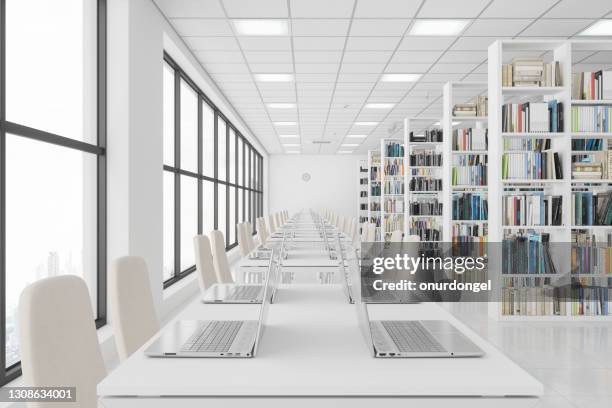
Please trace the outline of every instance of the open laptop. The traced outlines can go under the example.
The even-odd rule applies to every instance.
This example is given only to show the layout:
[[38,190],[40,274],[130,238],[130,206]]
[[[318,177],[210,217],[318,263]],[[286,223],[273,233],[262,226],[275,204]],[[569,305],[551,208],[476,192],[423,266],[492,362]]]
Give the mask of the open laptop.
[[209,321],[183,320],[177,321],[169,328],[164,331],[145,351],[145,355],[151,357],[216,358],[246,358],[255,357],[262,335],[271,298],[268,293],[272,274],[270,269],[266,277],[259,316],[258,320],[213,320]]
[[[205,291],[202,302],[209,304],[230,304],[261,303],[263,298],[264,285],[258,284],[250,284],[228,283],[229,284],[216,283]],[[282,272],[280,262],[275,262],[275,257],[271,251],[267,268],[269,274],[275,271],[271,280],[271,288],[269,292],[273,303],[279,285]],[[278,252],[282,260],[285,250],[285,241],[284,239]]]
[[361,300],[361,273],[357,259],[357,251],[349,260],[349,266],[351,270],[352,292],[356,306],[360,329],[373,356],[379,358],[456,357],[479,357],[485,355],[483,351],[450,323],[444,320],[370,320],[366,304]]

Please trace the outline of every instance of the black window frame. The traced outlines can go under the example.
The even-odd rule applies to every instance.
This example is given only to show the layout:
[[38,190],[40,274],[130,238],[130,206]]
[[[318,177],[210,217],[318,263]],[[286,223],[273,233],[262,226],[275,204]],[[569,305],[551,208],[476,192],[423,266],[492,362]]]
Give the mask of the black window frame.
[[30,139],[96,155],[97,165],[97,226],[97,252],[96,256],[97,276],[97,316],[95,320],[96,329],[104,326],[107,321],[107,275],[106,271],[107,233],[106,217],[107,213],[106,194],[107,189],[106,158],[107,117],[106,104],[106,83],[107,79],[106,66],[106,0],[97,0],[96,9],[97,76],[96,80],[97,114],[96,123],[97,140],[96,144],[88,143],[12,122],[6,121],[6,0],[0,0],[0,244],[0,313],[0,367],[0,387],[22,375],[20,361],[6,368],[6,260],[5,256],[6,228],[6,140],[7,134]]
[[[180,206],[181,202],[180,191],[180,176],[186,176],[196,178],[198,183],[198,233],[202,234],[203,220],[202,205],[204,201],[203,192],[203,181],[212,182],[214,186],[214,218],[213,222],[214,228],[218,228],[218,204],[219,185],[225,185],[225,223],[226,227],[224,232],[226,252],[238,245],[235,231],[233,243],[229,241],[230,233],[230,228],[236,228],[236,224],[241,221],[238,202],[241,193],[244,198],[242,209],[246,221],[252,222],[253,226],[252,234],[256,233],[255,221],[251,221],[251,216],[263,216],[263,157],[222,112],[207,96],[171,56],[164,50],[163,60],[174,72],[174,164],[171,166],[163,163],[163,171],[174,173],[174,254],[173,275],[162,283],[164,290],[195,271],[195,264],[183,270],[180,267],[180,250],[181,246],[180,227]],[[198,96],[198,172],[194,173],[180,168],[180,84],[183,80]],[[202,151],[204,130],[202,112],[203,104],[207,104],[214,114],[214,176],[203,175],[203,162]],[[218,151],[219,136],[225,137],[226,143],[225,180],[219,179],[218,168],[219,164]],[[252,152],[258,159],[259,186],[251,185],[251,168],[247,166],[246,158],[247,152]],[[234,187],[234,225],[230,227],[230,190]],[[240,169],[238,149],[240,139],[242,143],[242,168],[243,176],[241,180],[238,174]],[[230,180],[230,153],[234,154],[234,180]],[[218,119],[225,121],[225,135],[219,135]],[[232,130],[235,138],[234,151],[230,152],[229,138]],[[251,194],[254,198],[252,205],[247,206],[246,196],[250,205]]]

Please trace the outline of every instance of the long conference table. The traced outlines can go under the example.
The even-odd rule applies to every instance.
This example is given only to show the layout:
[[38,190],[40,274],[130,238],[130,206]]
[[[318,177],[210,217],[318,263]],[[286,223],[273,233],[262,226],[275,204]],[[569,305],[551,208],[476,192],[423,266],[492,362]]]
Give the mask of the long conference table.
[[[249,359],[191,358],[151,358],[144,356],[143,351],[157,336],[150,340],[99,383],[98,394],[106,407],[288,407],[370,407],[382,404],[386,407],[480,407],[532,407],[543,392],[543,385],[515,363],[444,309],[433,303],[394,305],[369,305],[370,319],[441,319],[449,321],[485,351],[486,356],[478,358],[445,358],[377,359],[371,356],[358,325],[356,306],[349,304],[340,284],[287,284],[279,287],[276,301],[270,308],[257,356]],[[197,297],[166,326],[177,320],[228,320],[257,319],[260,305],[232,305],[204,304]],[[302,212],[301,218],[310,215]]]

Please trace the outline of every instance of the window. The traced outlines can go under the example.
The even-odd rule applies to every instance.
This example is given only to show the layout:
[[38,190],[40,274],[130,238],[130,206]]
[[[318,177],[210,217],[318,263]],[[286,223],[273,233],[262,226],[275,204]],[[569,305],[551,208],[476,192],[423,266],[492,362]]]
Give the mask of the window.
[[[81,276],[87,283],[98,328],[106,322],[106,232],[105,205],[106,201],[105,110],[105,52],[103,48],[105,33],[104,1],[88,0],[0,0],[0,84],[7,85],[0,88],[0,277],[3,289],[0,316],[0,338],[4,340],[4,352],[0,354],[0,386],[20,375],[20,358],[17,310],[19,296],[26,285],[46,277],[65,274]],[[40,65],[42,61],[58,61],[62,63]]]
[[250,183],[256,172],[255,166],[261,166],[263,158],[209,100],[169,55],[165,54],[163,66],[163,96],[164,177],[163,220],[164,232],[163,243],[164,287],[168,287],[195,270],[193,237],[200,233],[208,235],[214,228],[223,232],[227,251],[237,245],[236,223],[247,221],[253,222],[253,217],[262,215],[263,184]]

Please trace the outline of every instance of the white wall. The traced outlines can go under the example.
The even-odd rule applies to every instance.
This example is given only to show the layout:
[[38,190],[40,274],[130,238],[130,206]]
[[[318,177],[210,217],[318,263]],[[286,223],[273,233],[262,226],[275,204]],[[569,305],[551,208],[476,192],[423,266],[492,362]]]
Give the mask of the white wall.
[[[342,155],[271,155],[269,159],[269,207],[271,212],[287,209],[291,214],[303,208],[329,208],[347,216],[358,217],[358,206],[359,160],[363,160],[366,156]],[[311,175],[310,181],[304,182],[301,177],[306,172]]]

